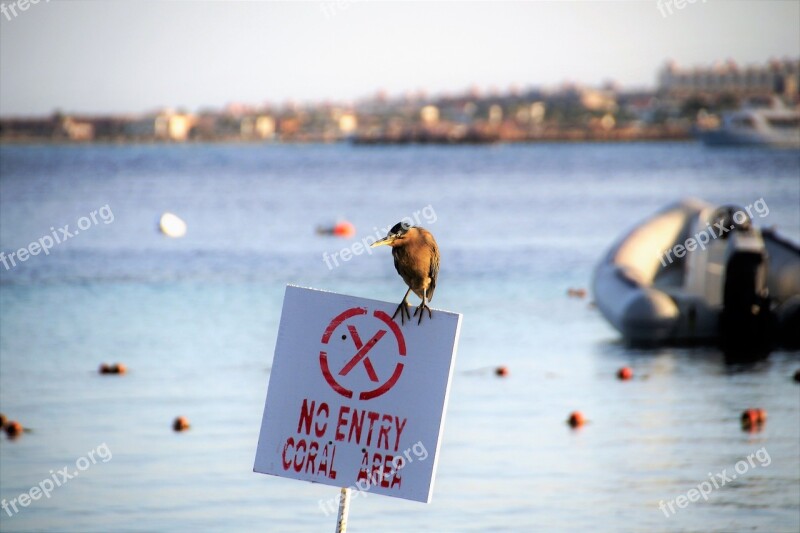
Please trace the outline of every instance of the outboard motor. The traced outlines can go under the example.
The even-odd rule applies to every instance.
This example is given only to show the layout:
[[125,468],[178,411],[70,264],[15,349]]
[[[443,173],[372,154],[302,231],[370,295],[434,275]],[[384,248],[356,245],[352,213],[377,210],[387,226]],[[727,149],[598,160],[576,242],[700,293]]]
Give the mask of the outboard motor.
[[735,351],[754,355],[768,346],[774,319],[770,314],[770,303],[767,285],[768,257],[761,232],[753,226],[750,216],[742,209],[732,206],[724,206],[714,210],[709,219],[709,228],[714,231],[714,240],[709,247],[715,264],[711,265],[718,283],[714,284],[722,308],[719,318],[719,337],[722,348],[727,352]]

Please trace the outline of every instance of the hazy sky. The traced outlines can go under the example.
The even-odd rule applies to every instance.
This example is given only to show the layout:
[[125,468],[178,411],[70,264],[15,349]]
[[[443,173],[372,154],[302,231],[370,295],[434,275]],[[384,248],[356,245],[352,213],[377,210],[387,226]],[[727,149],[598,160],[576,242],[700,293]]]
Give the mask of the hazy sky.
[[[683,64],[708,64],[731,57],[740,63],[762,62],[771,57],[800,57],[800,0],[697,0],[662,16],[656,0],[569,2],[518,1],[514,2],[386,2],[380,1],[230,2],[190,2],[43,0],[10,18],[0,14],[0,115],[47,114],[58,108],[66,112],[140,112],[163,106],[188,108],[221,107],[230,102],[281,104],[288,100],[351,100],[374,94],[379,88],[397,96],[409,90],[460,92],[475,84],[481,89],[554,85],[567,80],[596,85],[611,78],[627,86],[654,86],[657,71],[669,57]],[[1,0],[7,7],[20,0]]]

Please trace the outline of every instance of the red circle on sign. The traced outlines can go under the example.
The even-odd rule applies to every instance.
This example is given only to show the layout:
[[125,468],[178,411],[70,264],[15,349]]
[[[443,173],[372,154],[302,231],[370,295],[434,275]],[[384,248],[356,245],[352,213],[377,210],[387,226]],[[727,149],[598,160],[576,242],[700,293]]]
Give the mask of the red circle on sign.
[[[398,361],[390,377],[381,383],[369,357],[369,352],[383,337],[388,331],[392,332],[396,340],[398,349],[398,355],[402,357],[406,356],[406,347],[404,338],[400,329],[387,313],[377,310],[371,315],[380,321],[381,326],[385,325],[388,329],[379,329],[365,344],[361,339],[357,329],[353,324],[346,324],[355,345],[356,352],[338,373],[341,377],[346,375],[360,364],[363,365],[371,381],[380,383],[375,389],[362,391],[357,397],[361,400],[368,400],[382,395],[389,391],[398,381],[405,365]],[[353,398],[354,392],[341,384],[334,376],[329,367],[327,351],[320,350],[320,367],[324,378],[334,391],[347,398]],[[323,346],[328,344],[334,331],[352,317],[367,314],[367,308],[353,307],[341,313],[333,319],[324,332],[321,339]]]

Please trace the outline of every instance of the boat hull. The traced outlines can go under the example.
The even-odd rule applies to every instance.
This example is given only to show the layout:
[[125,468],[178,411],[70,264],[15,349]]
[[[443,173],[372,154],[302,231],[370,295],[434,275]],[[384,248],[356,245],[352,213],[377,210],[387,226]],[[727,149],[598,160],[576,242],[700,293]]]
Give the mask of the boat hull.
[[800,248],[769,230],[761,231],[751,226],[745,226],[679,257],[664,253],[683,243],[722,212],[709,204],[696,200],[687,200],[668,207],[634,228],[613,245],[595,268],[592,287],[596,304],[602,315],[628,341],[635,344],[698,344],[718,343],[728,346],[771,345],[798,346],[800,340]]
[[728,131],[723,129],[711,130],[697,132],[696,135],[706,146],[715,147],[727,147],[736,146],[741,147],[745,146],[775,148],[792,149],[800,149],[800,134],[796,135],[787,135],[783,136],[775,135],[768,135],[756,133]]

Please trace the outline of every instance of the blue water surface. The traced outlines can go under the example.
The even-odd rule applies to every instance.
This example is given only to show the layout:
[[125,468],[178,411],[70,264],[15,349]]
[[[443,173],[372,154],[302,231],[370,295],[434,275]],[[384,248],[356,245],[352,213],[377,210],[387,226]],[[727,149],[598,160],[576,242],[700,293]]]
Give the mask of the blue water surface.
[[[0,265],[0,411],[33,430],[15,441],[0,441],[0,498],[11,500],[104,444],[110,455],[17,512],[0,511],[0,530],[14,532],[330,531],[336,520],[319,505],[338,493],[334,488],[252,473],[252,468],[285,285],[289,283],[397,302],[406,290],[385,247],[342,260],[341,251],[407,217],[431,229],[439,243],[443,258],[433,306],[465,315],[432,502],[427,505],[374,495],[352,501],[349,531],[799,531],[800,515],[800,386],[790,378],[800,366],[800,353],[780,351],[753,365],[730,365],[715,348],[628,349],[587,300],[566,298],[569,287],[588,287],[592,269],[606,248],[624,231],[666,204],[687,196],[746,206],[762,200],[769,212],[754,221],[800,241],[800,152],[761,150],[710,150],[692,143],[658,144],[557,144],[466,147],[356,147],[345,145],[0,146],[0,249],[7,255],[68,225],[74,236],[9,268]],[[744,473],[673,513],[659,509],[659,503],[672,501],[759,451]],[[189,226],[184,239],[167,239],[155,229],[164,211],[176,212]],[[765,408],[770,418],[761,433],[742,432],[737,418],[748,406]],[[316,235],[315,227],[349,219],[359,232],[353,241]],[[129,366],[126,376],[99,376],[98,364],[119,361]],[[568,412],[579,409],[591,422],[576,432],[564,425]],[[189,417],[193,429],[177,435],[169,427],[177,414]],[[623,364],[633,367],[637,379],[622,384],[614,374]],[[506,365],[511,375],[497,379],[491,369]]]

